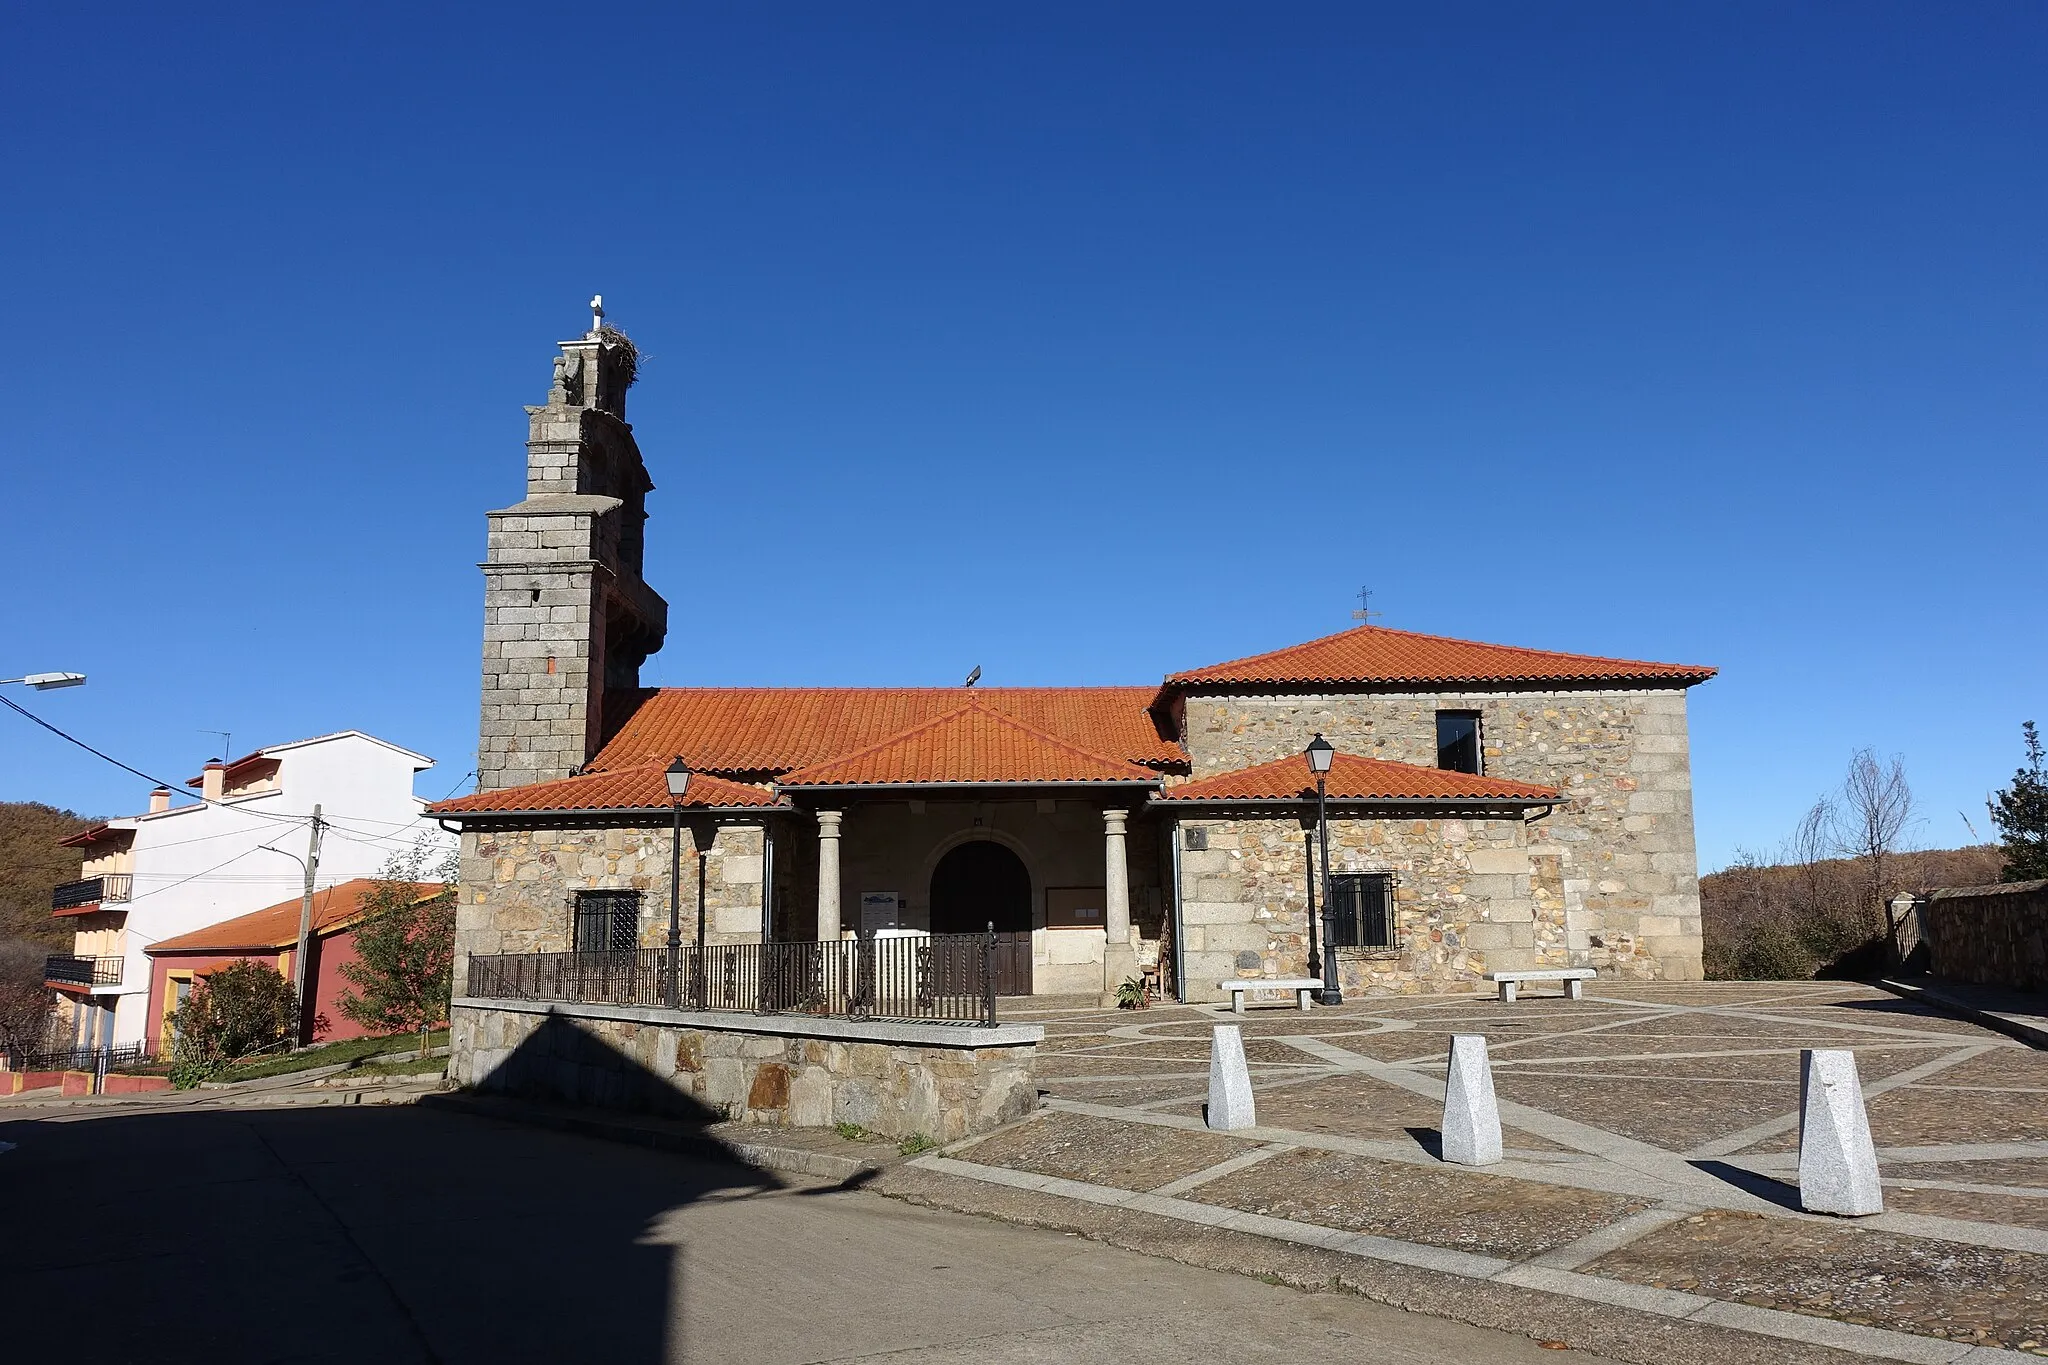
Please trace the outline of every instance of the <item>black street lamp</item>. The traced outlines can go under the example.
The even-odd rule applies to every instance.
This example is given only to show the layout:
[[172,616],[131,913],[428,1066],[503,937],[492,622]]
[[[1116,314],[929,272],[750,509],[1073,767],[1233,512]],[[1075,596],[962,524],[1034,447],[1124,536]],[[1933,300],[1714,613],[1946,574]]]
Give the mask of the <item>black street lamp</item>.
[[[671,868],[671,893],[667,953],[667,980],[666,1003],[669,1008],[681,1008],[679,975],[681,938],[680,929],[680,842],[682,809],[691,779],[691,772],[681,757],[677,757],[665,772],[667,790],[671,800],[673,815]],[[702,907],[699,903],[699,963],[701,967],[703,931]]]
[[[1343,1004],[1334,944],[1328,845],[1327,804],[1327,778],[1337,750],[1318,732],[1305,751],[1307,762],[1316,779],[1318,847],[1320,858],[1320,879],[1323,952],[1321,956],[1320,973],[1325,983],[1319,1001],[1327,1006]],[[1311,910],[1310,975],[1319,973],[1315,946],[1315,913]]]

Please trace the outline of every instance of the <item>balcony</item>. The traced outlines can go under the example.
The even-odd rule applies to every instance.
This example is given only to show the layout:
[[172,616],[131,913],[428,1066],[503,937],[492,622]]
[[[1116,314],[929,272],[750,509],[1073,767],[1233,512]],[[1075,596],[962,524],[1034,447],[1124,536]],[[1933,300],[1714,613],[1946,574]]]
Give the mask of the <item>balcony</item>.
[[103,904],[126,903],[131,898],[132,874],[106,874],[58,885],[52,892],[51,909],[56,914],[74,914],[85,913]]
[[97,956],[54,955],[46,958],[44,980],[47,986],[72,990],[117,987],[123,983],[124,959],[118,956]]

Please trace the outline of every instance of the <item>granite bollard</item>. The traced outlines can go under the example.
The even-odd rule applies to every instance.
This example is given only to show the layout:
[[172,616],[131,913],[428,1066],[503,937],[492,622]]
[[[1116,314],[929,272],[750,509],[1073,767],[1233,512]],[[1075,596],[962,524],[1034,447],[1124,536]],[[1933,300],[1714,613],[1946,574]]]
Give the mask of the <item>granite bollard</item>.
[[1800,1207],[1809,1212],[1861,1217],[1884,1212],[1880,1177],[1853,1051],[1846,1049],[1807,1049],[1802,1051],[1799,1159]]
[[1454,1035],[1449,1056],[1449,1068],[1441,1131],[1443,1161],[1470,1166],[1492,1165],[1503,1160],[1503,1141],[1499,1113],[1492,1081],[1485,1037],[1478,1035]]
[[1255,1107],[1240,1026],[1219,1024],[1214,1027],[1210,1062],[1209,1093],[1205,1119],[1209,1129],[1236,1130],[1256,1126]]

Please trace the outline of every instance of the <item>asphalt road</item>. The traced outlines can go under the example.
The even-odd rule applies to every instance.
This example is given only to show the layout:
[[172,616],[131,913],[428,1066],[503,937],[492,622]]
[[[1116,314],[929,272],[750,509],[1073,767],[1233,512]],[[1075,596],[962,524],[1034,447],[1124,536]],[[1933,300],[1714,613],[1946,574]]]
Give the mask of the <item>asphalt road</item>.
[[887,1360],[893,1365],[1034,1362],[1332,1359],[1350,1362],[1555,1362],[1563,1357],[1530,1341],[1334,1294],[1308,1294],[1028,1228],[917,1208],[886,1198],[426,1108],[337,1108],[72,1112],[10,1122],[0,1110],[0,1174],[0,1358],[237,1365],[243,1362],[725,1362],[748,1365]]

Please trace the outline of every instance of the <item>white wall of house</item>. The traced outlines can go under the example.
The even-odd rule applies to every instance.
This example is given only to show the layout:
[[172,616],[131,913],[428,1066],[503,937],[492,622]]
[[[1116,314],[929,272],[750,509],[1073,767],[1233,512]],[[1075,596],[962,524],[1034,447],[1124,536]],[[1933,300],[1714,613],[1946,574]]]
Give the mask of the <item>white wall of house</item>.
[[109,824],[135,830],[131,861],[134,881],[122,926],[113,945],[94,945],[94,952],[119,951],[125,962],[121,987],[95,993],[94,1004],[113,1009],[112,1041],[116,1046],[143,1040],[150,968],[145,950],[150,944],[287,900],[301,890],[309,823],[277,817],[309,816],[317,803],[329,824],[323,834],[316,885],[320,888],[379,873],[391,857],[424,838],[437,851],[454,849],[455,838],[422,814],[424,802],[413,795],[414,775],[433,766],[433,760],[360,732],[348,731],[261,750],[280,764],[274,789],[205,805],[184,804],[163,813],[127,817]]

